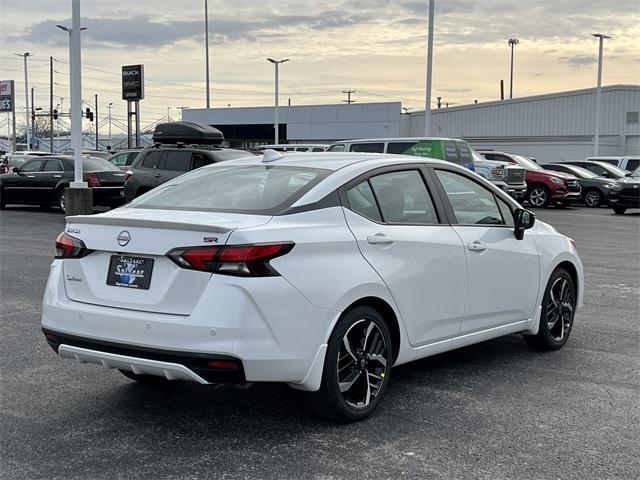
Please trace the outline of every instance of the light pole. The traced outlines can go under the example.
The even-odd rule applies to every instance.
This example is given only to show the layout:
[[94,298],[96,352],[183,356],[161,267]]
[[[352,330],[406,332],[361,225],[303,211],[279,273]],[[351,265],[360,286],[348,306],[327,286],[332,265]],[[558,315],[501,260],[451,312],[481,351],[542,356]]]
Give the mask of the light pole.
[[275,65],[275,123],[274,127],[275,131],[275,136],[274,136],[276,146],[279,142],[279,121],[278,117],[279,103],[279,65],[290,60],[288,59],[276,60],[272,58],[267,58],[268,61]]
[[435,0],[429,0],[428,38],[427,45],[427,61],[425,111],[425,123],[424,128],[425,136],[429,136],[431,129],[431,101],[432,79],[433,58],[434,24]]
[[599,39],[599,49],[598,66],[597,79],[596,102],[595,114],[594,131],[594,148],[593,153],[595,157],[599,154],[599,133],[600,123],[601,101],[601,87],[602,77],[603,53],[604,39],[609,39],[611,37],[601,33],[596,33],[591,35]]
[[74,181],[70,183],[70,188],[66,190],[67,194],[63,201],[66,215],[91,214],[93,208],[92,191],[84,180],[83,173],[82,138],[81,58],[81,31],[80,0],[72,0],[72,24],[71,28],[60,25],[56,25],[69,34],[70,83],[71,101],[70,111],[71,121],[71,144],[74,151]]
[[508,40],[508,45],[510,46],[511,50],[510,74],[510,97],[508,98],[512,99],[513,93],[513,76],[514,54],[514,47],[519,44],[519,40],[516,38],[512,38]]
[[26,131],[26,135],[27,151],[31,150],[31,142],[29,124],[30,119],[29,116],[29,97],[28,76],[28,72],[27,57],[32,56],[30,52],[26,52],[22,54],[15,54],[15,55],[23,57],[24,63],[24,72],[25,94],[25,110],[26,120],[25,125]]
[[111,148],[112,138],[112,132],[111,128],[112,124],[111,110],[112,108],[113,102],[108,103],[108,144],[109,148]]
[[208,16],[208,0],[204,0],[205,16],[205,52],[206,60],[205,58],[206,68],[206,108],[209,109],[210,107],[210,75],[209,52],[209,47]]

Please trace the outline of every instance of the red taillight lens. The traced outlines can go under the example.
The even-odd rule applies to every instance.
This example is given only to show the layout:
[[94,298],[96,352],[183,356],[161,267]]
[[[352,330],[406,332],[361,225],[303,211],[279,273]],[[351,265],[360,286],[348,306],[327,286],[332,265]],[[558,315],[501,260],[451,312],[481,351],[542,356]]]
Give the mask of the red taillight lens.
[[98,175],[95,173],[89,173],[87,177],[87,182],[88,186],[92,188],[95,187],[99,187],[101,184]]
[[125,173],[124,182],[126,183],[133,175],[133,171],[131,170],[127,170]]
[[80,258],[85,256],[92,252],[92,250],[87,249],[85,245],[82,241],[63,232],[58,235],[55,244],[56,253],[55,258]]
[[287,254],[295,245],[289,241],[288,243],[253,245],[247,245],[199,247],[172,250],[166,255],[181,267],[197,270],[227,275],[251,277],[279,276],[278,272],[268,263],[271,259]]

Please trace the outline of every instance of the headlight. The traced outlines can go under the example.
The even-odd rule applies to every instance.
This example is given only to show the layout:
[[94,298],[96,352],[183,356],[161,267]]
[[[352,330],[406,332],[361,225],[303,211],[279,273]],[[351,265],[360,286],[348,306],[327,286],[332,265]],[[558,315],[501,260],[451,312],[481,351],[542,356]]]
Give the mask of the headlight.
[[504,168],[502,167],[492,167],[490,173],[490,178],[493,180],[502,180],[504,177]]
[[558,185],[564,185],[564,181],[561,179],[557,177],[551,177],[550,179],[552,183],[554,183]]
[[606,189],[611,189],[616,187],[616,185],[614,184],[603,184],[602,187]]

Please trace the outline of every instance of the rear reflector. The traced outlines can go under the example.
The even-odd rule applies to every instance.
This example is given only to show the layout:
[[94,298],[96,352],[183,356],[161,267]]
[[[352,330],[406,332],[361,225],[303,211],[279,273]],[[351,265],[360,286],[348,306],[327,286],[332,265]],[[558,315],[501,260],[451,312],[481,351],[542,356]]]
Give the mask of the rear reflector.
[[278,272],[269,264],[270,260],[288,253],[295,245],[291,242],[286,243],[220,246],[184,248],[175,249],[167,253],[168,257],[181,267],[196,270],[227,275],[251,277],[280,276]]
[[56,253],[55,258],[81,258],[92,252],[92,250],[87,249],[85,245],[81,240],[62,232],[58,236],[55,243],[55,247]]
[[207,363],[207,367],[211,368],[229,370],[238,370],[239,366],[238,366],[237,362],[225,360],[214,360]]

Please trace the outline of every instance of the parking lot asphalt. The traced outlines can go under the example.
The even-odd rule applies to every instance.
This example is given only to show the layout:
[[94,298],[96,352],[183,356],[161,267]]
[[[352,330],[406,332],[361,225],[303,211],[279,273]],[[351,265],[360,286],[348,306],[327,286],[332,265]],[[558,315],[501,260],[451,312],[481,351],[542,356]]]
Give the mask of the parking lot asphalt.
[[517,334],[397,367],[385,399],[372,417],[358,424],[334,425],[314,417],[301,394],[281,385],[263,384],[244,390],[232,386],[214,387],[178,383],[163,387],[143,387],[115,372],[58,358],[46,343],[40,331],[41,302],[56,235],[64,227],[62,214],[27,207],[0,211],[0,376],[0,479],[184,479],[271,478],[284,479],[401,478],[494,479],[639,479],[640,463],[640,214],[636,209],[624,216],[613,215],[610,209],[538,209],[537,216],[576,240],[586,273],[585,307],[578,313],[570,340],[562,350],[550,353],[533,352]]

